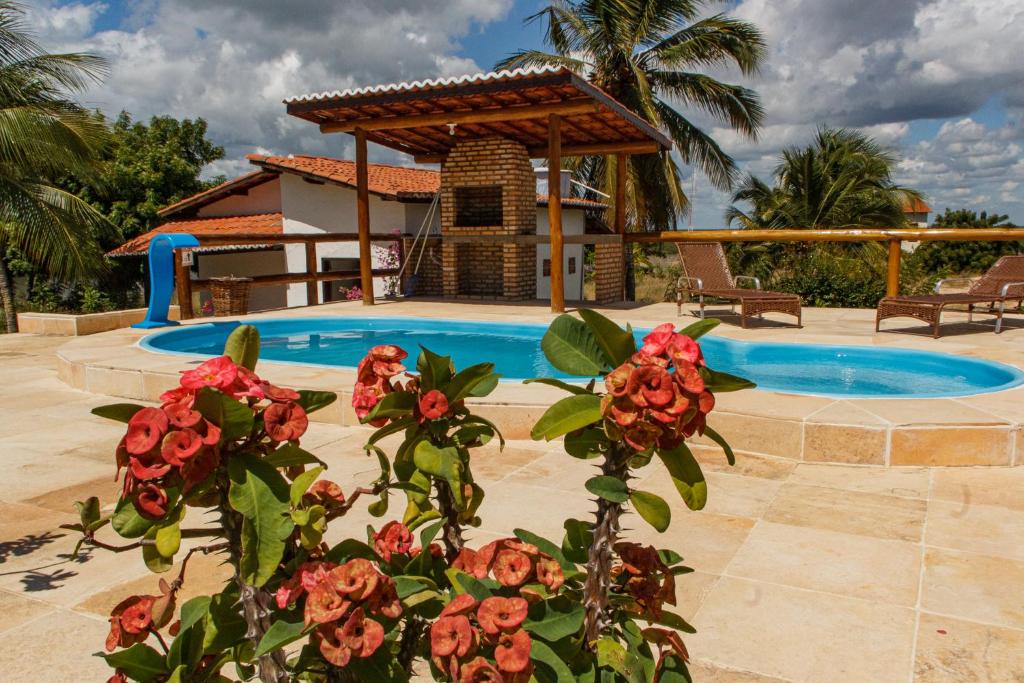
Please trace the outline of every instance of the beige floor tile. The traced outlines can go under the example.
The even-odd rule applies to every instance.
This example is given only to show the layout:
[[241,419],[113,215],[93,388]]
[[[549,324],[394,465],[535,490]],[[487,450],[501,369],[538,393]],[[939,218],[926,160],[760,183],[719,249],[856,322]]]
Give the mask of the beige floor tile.
[[795,587],[828,592],[909,607],[916,605],[920,570],[920,547],[916,544],[762,521],[754,528],[728,568],[728,575],[752,579],[763,579]]
[[968,505],[975,504],[996,505],[1024,511],[1024,466],[1009,468],[985,467],[957,468],[937,468],[933,470],[931,498]]
[[929,501],[925,539],[925,544],[991,555],[1008,557],[1024,561],[1024,512],[996,506],[934,501]]
[[986,623],[1020,629],[1024,628],[1024,604],[1019,587],[1024,585],[1024,562],[1001,557],[957,551],[928,548],[926,552],[921,605],[922,609],[936,613],[955,616]]
[[840,596],[723,576],[712,590],[695,619],[697,634],[688,636],[688,646],[694,655],[726,667],[794,681],[839,681],[904,682],[909,678],[911,648],[914,626],[914,612],[909,609]]
[[929,470],[925,468],[894,468],[860,467],[840,464],[820,463],[799,463],[788,481],[795,483],[804,484],[901,497],[924,499],[928,497],[929,481]]
[[[782,482],[715,472],[705,472],[708,489],[708,502],[703,512],[757,519],[763,515]],[[673,505],[679,501],[679,495],[661,462],[653,462],[643,472],[646,476],[634,483],[635,488],[658,494]]]
[[676,577],[676,595],[677,605],[668,608],[671,612],[677,613],[685,619],[691,621],[718,580],[719,576],[702,572],[693,572]]
[[[586,490],[574,495],[548,487],[532,486],[520,483],[504,482],[489,487],[479,513],[483,521],[482,530],[503,534],[509,534],[514,527],[524,528],[555,542],[560,542],[564,535],[563,521],[569,517],[590,521],[595,504]],[[635,524],[646,524],[637,519]]]
[[106,621],[65,611],[61,611],[38,619],[0,635],[0,670],[7,681],[42,683],[66,683],[70,681],[104,681],[114,673],[101,658],[92,655],[101,650],[110,626]]
[[624,537],[634,541],[674,550],[684,557],[686,565],[706,573],[719,574],[725,569],[747,537],[755,521],[748,518],[715,514],[704,511],[689,511],[681,502],[671,501],[673,515],[672,524],[666,532],[660,534],[637,516],[632,514],[623,517]]
[[99,498],[102,509],[112,508],[120,497],[123,482],[114,480],[113,467],[110,474],[67,487],[55,488],[47,492],[24,501],[25,503],[60,512],[75,514],[74,501],[84,501],[93,495]]
[[[585,482],[591,478],[600,474],[598,467],[600,459],[584,460],[575,458],[562,451],[551,449],[551,445],[558,449],[559,444],[550,444],[548,453],[522,449],[511,449],[510,456],[512,463],[521,462],[522,466],[510,468],[502,481],[546,487],[584,496],[589,495],[584,487]],[[493,480],[501,475],[502,471],[500,464],[505,455],[495,456],[486,455],[480,458],[473,457],[473,471]],[[480,470],[480,464],[484,464],[484,469]]]
[[1013,453],[1012,434],[1010,428],[1000,427],[948,427],[896,428],[891,432],[890,465],[962,466],[979,465],[1005,466],[1010,464]]
[[824,529],[872,537],[916,542],[920,539],[925,515],[925,501],[854,491],[848,491],[824,487],[785,483],[765,515],[767,521]]
[[[715,412],[709,422],[726,440],[733,449],[767,455],[799,459],[801,451],[803,425],[799,418],[788,419],[778,419],[733,413]],[[708,445],[713,443],[704,436],[698,443]]]
[[690,446],[695,457],[699,461],[704,472],[712,471],[773,480],[783,480],[787,478],[797,465],[792,459],[760,455],[744,452],[736,452],[735,465],[729,465],[726,458],[720,448],[696,445]]
[[884,465],[888,446],[888,432],[884,429],[873,429],[858,425],[841,425],[807,422],[804,426],[803,460],[814,462],[835,462],[859,464]]
[[949,617],[922,613],[920,619],[914,676],[915,683],[946,683],[952,681],[984,681],[988,683],[1018,683],[1024,679],[1024,631],[974,623]]
[[756,673],[726,669],[714,664],[697,659],[691,662],[688,667],[693,683],[783,683],[785,679],[764,676]]
[[887,420],[847,400],[838,400],[815,412],[806,417],[805,421],[809,423],[819,423],[837,425],[858,425],[872,427],[884,427],[890,424]]
[[14,629],[20,628],[25,624],[48,613],[53,613],[55,608],[50,605],[19,595],[0,590],[0,634],[6,633]]
[[916,400],[894,399],[858,399],[850,402],[856,406],[896,425],[939,424],[1004,425],[1005,421],[986,411],[970,407],[951,399],[924,399]]

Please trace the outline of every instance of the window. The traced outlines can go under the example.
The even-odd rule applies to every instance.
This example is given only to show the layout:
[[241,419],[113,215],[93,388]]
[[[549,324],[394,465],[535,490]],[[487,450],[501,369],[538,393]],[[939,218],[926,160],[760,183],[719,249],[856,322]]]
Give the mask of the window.
[[473,187],[454,187],[455,211],[455,227],[474,227],[499,226],[503,224],[502,189],[499,185]]
[[576,258],[571,256],[568,260],[568,274],[576,274]]
[[544,259],[542,263],[542,271],[544,277],[550,277],[551,273],[551,259]]

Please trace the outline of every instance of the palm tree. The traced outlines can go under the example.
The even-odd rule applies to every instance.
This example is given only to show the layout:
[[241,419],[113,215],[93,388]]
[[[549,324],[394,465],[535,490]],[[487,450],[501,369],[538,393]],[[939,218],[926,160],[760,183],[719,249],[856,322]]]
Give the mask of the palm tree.
[[[896,184],[891,175],[897,159],[868,135],[852,130],[822,127],[807,147],[784,149],[781,161],[774,171],[774,186],[750,174],[733,195],[734,204],[726,211],[726,219],[745,227],[772,228],[830,228],[860,226],[896,227],[904,224],[903,204],[908,201],[922,198],[918,192]],[[741,201],[753,207],[746,212],[735,205]]]
[[0,0],[0,294],[8,332],[16,331],[15,291],[7,257],[12,250],[52,277],[67,279],[83,278],[102,269],[103,257],[95,235],[111,227],[103,216],[82,199],[56,186],[56,179],[70,174],[86,180],[93,175],[108,133],[102,119],[69,100],[69,95],[83,90],[103,75],[106,63],[100,58],[84,54],[47,54],[35,41],[24,21],[24,8],[18,3]]
[[[755,92],[741,86],[724,83],[700,72],[703,68],[736,65],[744,75],[756,72],[765,55],[765,42],[754,25],[719,14],[700,19],[705,0],[557,0],[526,21],[546,21],[546,41],[553,51],[521,50],[499,63],[497,69],[549,65],[565,67],[584,75],[630,109],[670,134],[683,162],[698,167],[718,189],[730,189],[738,173],[734,160],[705,132],[672,105],[695,108],[754,139],[765,115]],[[627,190],[629,220],[635,230],[659,228],[671,225],[688,209],[688,200],[680,183],[680,171],[671,155],[632,155]],[[601,156],[576,160],[576,172],[588,184],[614,195],[614,167]]]

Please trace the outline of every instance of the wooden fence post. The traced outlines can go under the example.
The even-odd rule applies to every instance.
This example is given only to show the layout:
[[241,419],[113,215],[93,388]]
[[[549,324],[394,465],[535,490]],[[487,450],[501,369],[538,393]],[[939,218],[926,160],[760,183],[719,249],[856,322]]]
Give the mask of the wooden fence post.
[[891,239],[888,244],[888,265],[887,269],[886,296],[898,296],[899,292],[900,278],[901,246],[901,240],[897,239]]

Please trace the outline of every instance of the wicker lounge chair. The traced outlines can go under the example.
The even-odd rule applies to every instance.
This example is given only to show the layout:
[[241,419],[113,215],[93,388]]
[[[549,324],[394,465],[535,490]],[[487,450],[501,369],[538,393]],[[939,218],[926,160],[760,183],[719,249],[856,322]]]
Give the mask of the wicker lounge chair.
[[[740,304],[741,327],[746,328],[749,316],[760,316],[766,312],[777,312],[795,316],[797,320],[797,326],[801,327],[801,300],[798,294],[764,291],[758,278],[751,276],[732,276],[721,243],[717,242],[686,242],[676,244],[684,273],[679,279],[676,290],[677,314],[682,315],[682,301],[684,293],[697,298],[700,308],[700,317],[704,318],[705,296]],[[754,289],[737,287],[737,281],[751,281]]]
[[1024,302],[1024,256],[1003,256],[984,275],[974,280],[965,293],[942,293],[941,289],[946,283],[956,280],[964,281],[966,278],[950,278],[938,281],[933,295],[884,297],[879,303],[876,314],[876,333],[882,320],[897,317],[911,317],[931,325],[934,339],[940,337],[940,321],[942,313],[948,306],[967,305],[968,321],[972,321],[975,311],[996,316],[995,333],[1000,333],[1007,301],[1017,300],[1018,309]]

